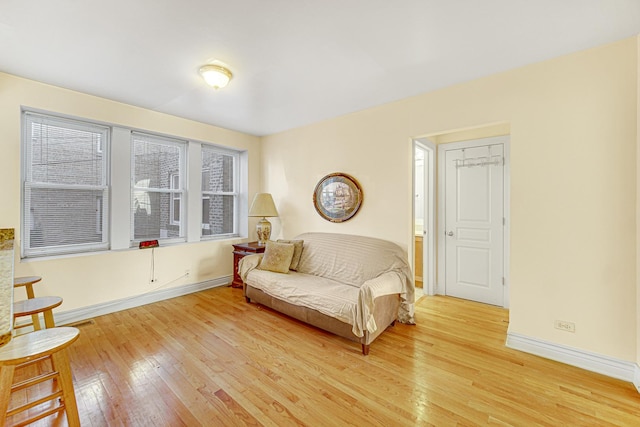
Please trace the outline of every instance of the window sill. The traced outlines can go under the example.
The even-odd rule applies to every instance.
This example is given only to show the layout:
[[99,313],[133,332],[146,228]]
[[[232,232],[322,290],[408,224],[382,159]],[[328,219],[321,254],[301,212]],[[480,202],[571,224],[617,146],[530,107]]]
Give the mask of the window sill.
[[[139,251],[138,243],[135,243],[135,246],[130,247],[105,250],[100,250],[76,253],[59,254],[38,256],[34,257],[21,258],[19,263],[28,263],[42,261],[50,261],[60,259],[64,259],[80,257],[106,255],[110,253],[117,253],[131,251]],[[196,241],[189,242],[183,241],[175,241],[171,242],[163,241],[159,241],[159,245],[158,249],[162,249],[164,247],[174,247],[184,245],[208,243],[208,244],[217,243],[224,243],[238,240],[244,238],[239,235],[227,235],[223,236],[217,236]]]

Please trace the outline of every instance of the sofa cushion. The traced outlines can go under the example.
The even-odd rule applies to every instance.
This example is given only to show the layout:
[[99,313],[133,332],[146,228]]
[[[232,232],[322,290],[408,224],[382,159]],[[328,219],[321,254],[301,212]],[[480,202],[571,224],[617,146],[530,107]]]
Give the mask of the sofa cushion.
[[298,267],[303,248],[304,240],[288,240],[280,239],[276,241],[279,243],[288,243],[294,245],[294,252],[290,266],[290,270],[296,271]]
[[280,243],[271,241],[267,241],[263,258],[258,267],[258,269],[281,273],[288,273],[294,253],[294,245],[289,243]]
[[292,304],[314,309],[322,313],[335,318],[343,322],[353,325],[357,310],[357,304],[359,300],[359,288],[346,285],[330,279],[293,272],[283,275],[268,271],[252,270],[247,274],[247,282],[253,287],[261,290],[267,294],[288,302]]

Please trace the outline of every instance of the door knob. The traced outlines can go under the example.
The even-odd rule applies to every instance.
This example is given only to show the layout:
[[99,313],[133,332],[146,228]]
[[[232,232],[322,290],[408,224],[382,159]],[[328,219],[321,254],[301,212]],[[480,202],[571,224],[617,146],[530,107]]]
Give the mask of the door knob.
[[453,231],[448,231],[450,232],[446,233],[446,235],[451,237],[452,236],[454,235]]

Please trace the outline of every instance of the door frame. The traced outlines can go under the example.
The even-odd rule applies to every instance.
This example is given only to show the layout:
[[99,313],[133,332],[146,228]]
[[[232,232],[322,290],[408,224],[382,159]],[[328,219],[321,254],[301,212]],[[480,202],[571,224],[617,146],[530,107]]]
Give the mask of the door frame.
[[510,135],[494,136],[496,137],[481,138],[442,144],[437,145],[438,157],[438,228],[437,234],[438,249],[438,268],[436,294],[446,295],[446,270],[445,247],[446,239],[443,238],[445,231],[445,151],[483,146],[493,144],[502,143],[504,148],[503,154],[505,159],[503,171],[504,175],[503,184],[503,212],[505,220],[503,238],[503,276],[505,280],[503,288],[503,308],[509,308],[510,283]]
[[[415,148],[418,147],[426,152],[429,155],[425,159],[425,177],[428,172],[428,188],[425,188],[424,207],[424,212],[428,214],[428,221],[423,225],[427,231],[426,239],[423,233],[423,295],[436,295],[436,228],[435,224],[436,210],[436,144],[427,138],[414,138],[412,141],[412,225],[411,229],[413,252],[412,263],[414,262],[415,256],[415,199],[416,189]],[[413,265],[413,271],[415,274],[415,265]],[[424,272],[427,271],[426,278]]]

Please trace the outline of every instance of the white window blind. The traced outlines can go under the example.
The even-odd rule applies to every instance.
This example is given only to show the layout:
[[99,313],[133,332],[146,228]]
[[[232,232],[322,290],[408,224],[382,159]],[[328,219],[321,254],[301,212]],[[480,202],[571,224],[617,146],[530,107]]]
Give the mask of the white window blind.
[[108,249],[109,188],[108,183],[108,150],[109,128],[101,126],[57,117],[25,112],[23,116],[23,206],[22,223],[23,257],[30,257]]
[[179,241],[185,241],[186,211],[185,167],[186,147],[186,142],[152,135],[132,132],[132,222],[132,241],[136,242],[151,239],[163,239]]
[[218,148],[214,146],[203,144],[202,149],[202,238],[213,236],[217,237],[237,234],[238,214],[238,170],[239,158],[238,153]]

